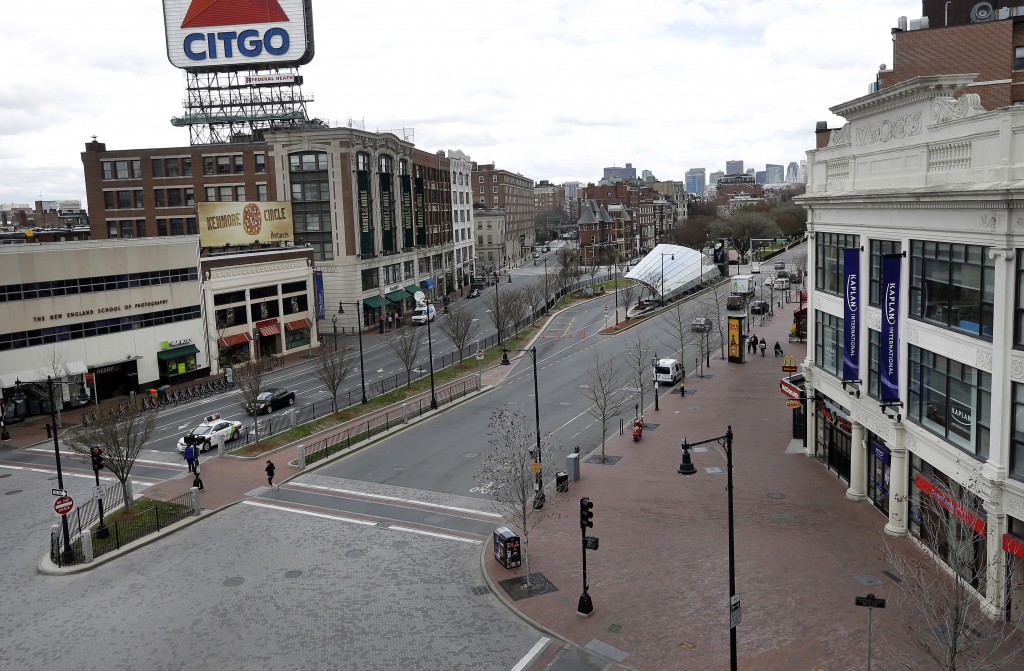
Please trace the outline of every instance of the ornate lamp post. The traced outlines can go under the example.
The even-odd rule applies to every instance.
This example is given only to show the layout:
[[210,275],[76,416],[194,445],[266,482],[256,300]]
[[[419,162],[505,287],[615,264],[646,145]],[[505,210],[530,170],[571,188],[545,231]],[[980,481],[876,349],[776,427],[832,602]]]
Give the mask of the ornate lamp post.
[[438,405],[436,400],[435,389],[434,372],[432,356],[432,349],[431,326],[432,317],[431,313],[432,303],[429,299],[426,303],[426,319],[428,335],[428,351],[431,389],[431,398],[430,405],[431,409],[437,409]]
[[508,352],[529,352],[532,357],[535,398],[536,449],[536,462],[538,466],[535,482],[535,489],[536,493],[533,502],[533,508],[538,510],[543,508],[545,501],[545,496],[543,492],[541,437],[539,421],[539,401],[536,345],[528,349],[515,349],[503,348],[503,357],[500,365],[511,365],[508,356]]
[[[356,308],[356,312],[357,324],[356,328],[358,337],[360,362],[361,385],[362,395],[361,403],[366,404],[367,400],[365,380],[365,368],[363,354],[363,345],[361,333],[361,326],[359,323],[359,302],[357,301],[352,303]],[[343,306],[344,302],[340,301],[338,314],[344,314]],[[335,338],[336,336],[336,315],[335,317]]]

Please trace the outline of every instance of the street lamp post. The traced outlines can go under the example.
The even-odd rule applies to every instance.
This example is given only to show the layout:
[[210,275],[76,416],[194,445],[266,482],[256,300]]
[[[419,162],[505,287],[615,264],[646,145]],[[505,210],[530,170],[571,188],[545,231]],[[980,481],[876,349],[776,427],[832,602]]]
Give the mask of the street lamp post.
[[431,313],[432,303],[428,300],[426,303],[426,319],[428,335],[428,350],[431,392],[430,408],[436,410],[438,406],[435,393],[435,389],[434,372],[432,356],[432,346],[431,327],[432,317]]
[[543,508],[545,500],[543,489],[541,438],[539,419],[539,401],[537,359],[537,348],[534,346],[528,349],[515,349],[503,348],[503,357],[500,365],[511,365],[508,356],[508,352],[529,352],[532,357],[534,385],[535,407],[536,445],[536,462],[538,466],[535,481],[535,496],[533,502],[533,509],[538,510]]
[[659,382],[657,378],[658,355],[655,353],[652,359],[652,363],[654,386],[655,412],[660,410],[659,403],[659,396],[658,392]]
[[[359,323],[359,302],[355,300],[356,314],[357,324],[356,328],[358,337],[360,363],[361,385],[362,396],[361,403],[365,404],[368,402],[366,393],[365,374],[365,369],[363,353],[363,345],[361,333],[361,326]],[[338,314],[344,314],[343,306],[344,302],[340,301]]]
[[498,290],[500,283],[500,279],[497,269],[495,272],[495,312],[496,310],[495,320],[497,328],[497,334],[498,344],[501,345],[502,343],[501,331],[500,302]]
[[337,347],[337,329],[338,315],[336,314],[332,316],[333,334],[333,344],[332,351],[336,351]]
[[732,473],[733,471],[732,454],[733,434],[731,424],[724,435],[689,444],[685,437],[682,443],[682,460],[678,470],[679,475],[692,475],[697,472],[691,460],[689,449],[696,446],[712,442],[717,442],[723,446],[726,452],[727,468],[728,517],[728,553],[730,628],[730,671],[737,671],[737,644],[736,627],[740,621],[740,610],[739,599],[736,593],[735,565],[733,485]]
[[663,252],[660,253],[661,259],[661,290],[660,301],[663,306],[665,304],[664,287],[664,256],[669,254],[670,260],[674,260],[674,254],[671,253],[667,254]]

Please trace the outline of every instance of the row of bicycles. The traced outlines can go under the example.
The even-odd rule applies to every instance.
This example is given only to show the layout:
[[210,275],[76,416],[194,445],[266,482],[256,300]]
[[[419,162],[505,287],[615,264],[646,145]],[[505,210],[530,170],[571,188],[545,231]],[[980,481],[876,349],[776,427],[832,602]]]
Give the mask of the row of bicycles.
[[217,394],[232,390],[234,386],[234,382],[220,376],[217,380],[200,382],[187,387],[173,390],[165,394],[152,395],[140,401],[140,409],[144,411],[159,409],[185,404]]

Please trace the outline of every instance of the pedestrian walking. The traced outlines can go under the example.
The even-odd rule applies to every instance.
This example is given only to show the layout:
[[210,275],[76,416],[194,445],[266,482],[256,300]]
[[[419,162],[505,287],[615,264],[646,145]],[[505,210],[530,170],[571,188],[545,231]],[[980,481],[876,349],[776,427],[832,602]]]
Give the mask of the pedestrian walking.
[[389,330],[394,328],[394,321],[393,316],[389,314],[387,318]]
[[196,488],[201,491],[204,489],[204,484],[200,476],[200,468],[199,459],[197,458],[194,463],[194,478],[192,486]]
[[189,472],[195,472],[196,466],[195,450],[190,437],[185,439],[189,442],[188,443],[184,452],[184,457],[187,463]]
[[783,355],[783,350],[779,342],[777,340],[774,347],[774,351],[775,357],[782,357]]
[[761,355],[763,358],[765,355],[767,345],[766,344],[766,340],[762,338],[759,344]]
[[274,487],[273,480],[275,476],[275,466],[271,460],[267,460],[266,463],[267,464],[265,470],[267,474],[268,484],[270,487]]

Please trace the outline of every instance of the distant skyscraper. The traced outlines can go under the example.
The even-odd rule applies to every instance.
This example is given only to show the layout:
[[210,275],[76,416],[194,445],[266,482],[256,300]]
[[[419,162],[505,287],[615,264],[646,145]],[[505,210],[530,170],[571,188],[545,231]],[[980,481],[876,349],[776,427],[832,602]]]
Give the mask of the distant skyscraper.
[[636,172],[631,163],[626,163],[624,167],[607,167],[603,169],[605,179],[613,178],[626,179],[636,179]]
[[708,175],[708,184],[713,186],[717,184],[718,180],[725,176],[726,173],[722,171],[717,171]]
[[789,163],[786,172],[786,176],[785,181],[792,184],[797,182],[799,178],[799,168],[798,163],[794,161]]
[[766,182],[767,176],[767,171],[755,171],[755,183],[763,186]]
[[806,160],[801,160],[799,169],[798,178],[798,183],[807,184],[807,167]]
[[736,174],[744,174],[744,164],[743,160],[730,160],[726,162],[726,166],[725,173],[729,175]]
[[648,170],[643,170],[641,173],[641,179],[646,182],[647,181],[654,181],[654,176],[652,171]]
[[703,195],[706,185],[706,179],[705,168],[691,168],[685,174],[685,179],[686,191],[692,194]]
[[784,169],[782,165],[774,164],[766,164],[766,184],[780,184],[784,183]]

